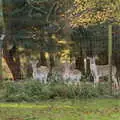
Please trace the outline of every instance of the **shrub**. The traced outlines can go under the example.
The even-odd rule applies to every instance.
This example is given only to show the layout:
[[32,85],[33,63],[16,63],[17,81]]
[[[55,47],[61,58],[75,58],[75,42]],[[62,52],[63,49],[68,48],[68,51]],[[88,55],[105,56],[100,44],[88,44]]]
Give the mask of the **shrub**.
[[87,98],[98,97],[99,95],[97,87],[93,87],[92,85],[83,84],[85,85],[82,85],[80,95],[78,95],[82,98]]
[[60,98],[65,99],[88,98],[93,98],[102,96],[110,94],[109,93],[108,84],[100,84],[96,87],[93,87],[93,84],[84,82],[80,84],[66,84],[62,82],[58,81],[53,81],[47,84],[42,84],[38,81],[32,80],[28,81],[28,80],[26,81],[16,82],[12,82],[10,81],[4,82],[4,86],[3,84],[2,86],[4,93],[2,92],[3,95],[1,96],[0,94],[0,98],[5,101],[16,102],[20,102],[24,101],[31,102],[38,102],[42,100],[46,100]]
[[105,83],[100,83],[98,86],[98,90],[100,95],[103,96],[104,95],[108,95],[110,93],[109,90],[110,86],[109,88],[109,84],[104,82]]

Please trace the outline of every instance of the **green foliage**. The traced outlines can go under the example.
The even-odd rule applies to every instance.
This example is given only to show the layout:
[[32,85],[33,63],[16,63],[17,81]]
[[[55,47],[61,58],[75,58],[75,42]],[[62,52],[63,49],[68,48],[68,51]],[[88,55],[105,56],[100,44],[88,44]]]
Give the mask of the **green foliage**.
[[119,0],[113,1],[115,0],[74,0],[74,3],[70,10],[67,13],[67,15],[69,19],[71,26],[74,26],[75,27],[80,25],[85,26],[87,26],[95,24],[102,23],[106,21],[113,21],[111,22],[119,21],[120,19],[119,12],[120,6],[119,8],[120,2]]
[[[17,102],[27,101],[28,102],[35,102],[44,100],[57,99],[70,99],[92,98],[103,97],[101,96],[109,95],[109,88],[107,84],[100,84],[99,86],[93,87],[93,84],[91,83],[72,84],[67,84],[60,82],[53,82],[46,84],[42,84],[38,81],[30,80],[32,81],[11,82],[5,82],[2,89],[2,92],[0,88],[0,95],[2,101]],[[1,96],[1,94],[2,94],[4,95]]]
[[98,89],[100,94],[103,95],[108,95],[109,93],[109,84],[107,83],[101,84],[103,83],[99,84]]
[[98,97],[100,95],[98,91],[98,88],[96,86],[95,88],[91,85],[87,84],[89,85],[85,84],[84,84],[81,89],[80,96],[81,97],[85,98],[89,98]]

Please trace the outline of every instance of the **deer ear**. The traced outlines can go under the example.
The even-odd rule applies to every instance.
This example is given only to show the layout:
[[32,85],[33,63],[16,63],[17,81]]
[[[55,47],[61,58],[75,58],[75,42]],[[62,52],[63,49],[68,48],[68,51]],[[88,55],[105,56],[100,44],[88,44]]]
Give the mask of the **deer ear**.
[[89,60],[92,58],[88,57],[86,58]]
[[96,55],[95,54],[95,59],[99,60],[98,59],[100,58]]

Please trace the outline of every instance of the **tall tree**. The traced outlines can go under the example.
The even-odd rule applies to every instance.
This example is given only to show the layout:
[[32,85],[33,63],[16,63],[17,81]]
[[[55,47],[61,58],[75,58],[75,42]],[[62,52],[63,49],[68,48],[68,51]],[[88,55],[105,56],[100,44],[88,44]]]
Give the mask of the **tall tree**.
[[0,10],[0,24],[1,22],[0,26],[1,30],[0,31],[1,31],[0,40],[0,80],[2,80],[2,54],[3,56],[2,52],[3,48],[2,50],[3,46],[3,41],[5,37],[5,26],[3,12],[3,0],[0,0],[0,7],[1,5]]
[[14,33],[16,30],[15,26],[16,26],[14,22],[17,22],[15,21],[15,17],[13,17],[13,14],[12,16],[14,9],[15,11],[15,3],[10,0],[3,0],[3,7],[4,9],[3,14],[5,23],[5,27],[6,31],[4,32],[6,32],[6,36],[3,43],[3,56],[6,61],[7,64],[10,69],[14,79],[15,80],[21,79],[21,76],[20,61],[18,49],[16,44],[14,34],[16,33]]

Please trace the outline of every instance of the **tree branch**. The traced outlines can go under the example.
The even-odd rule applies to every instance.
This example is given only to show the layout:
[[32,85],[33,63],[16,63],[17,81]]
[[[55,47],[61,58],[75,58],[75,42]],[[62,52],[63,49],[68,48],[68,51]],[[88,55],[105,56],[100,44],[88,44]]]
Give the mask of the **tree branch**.
[[53,10],[57,3],[56,1],[50,9],[46,18],[46,20],[49,24],[49,18],[51,15]]
[[[41,8],[36,7],[32,4],[31,0],[26,0],[29,6],[32,8],[45,14],[47,14],[47,12],[42,10]],[[41,1],[41,3],[42,3],[42,2]]]

